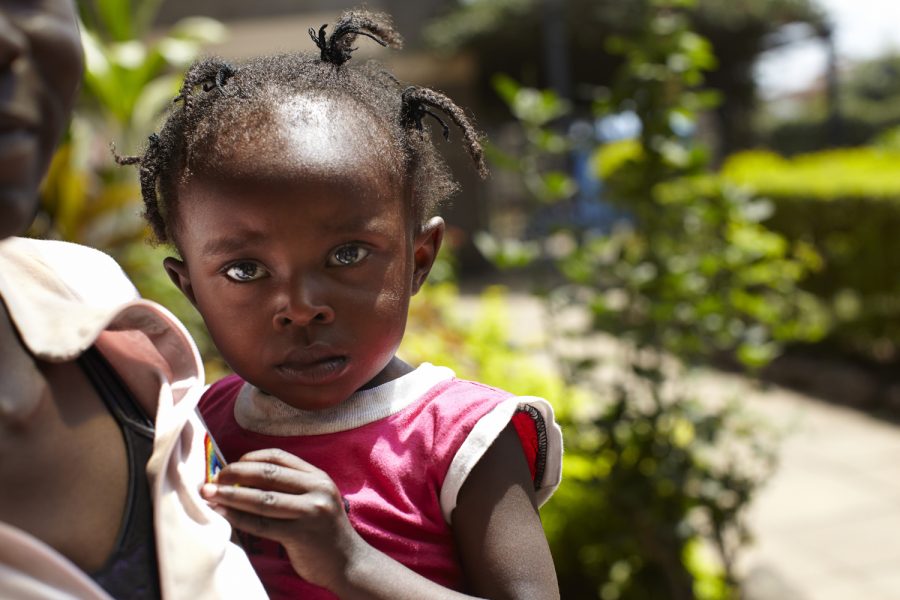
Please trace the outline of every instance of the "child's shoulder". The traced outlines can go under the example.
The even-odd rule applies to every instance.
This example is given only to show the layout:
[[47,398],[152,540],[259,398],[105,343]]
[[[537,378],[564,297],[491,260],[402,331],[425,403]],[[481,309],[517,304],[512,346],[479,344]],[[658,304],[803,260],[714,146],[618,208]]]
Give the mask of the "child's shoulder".
[[555,419],[551,405],[544,398],[516,395],[508,390],[453,376],[431,389],[425,399],[434,425],[434,444],[435,454],[449,457],[440,500],[443,514],[448,521],[455,507],[457,495],[475,466],[509,426],[513,427],[518,437],[527,461],[539,504],[545,502],[559,485],[561,474],[562,440],[561,430]]
[[546,416],[552,421],[552,410],[543,398],[519,396],[507,390],[476,381],[458,378],[448,368],[446,371],[450,376],[435,385],[420,399],[419,410],[427,413],[434,422],[436,430],[445,432],[453,428],[462,428],[467,434],[474,428],[482,428],[491,432],[487,436],[492,438],[507,425],[516,413],[526,411],[537,419]]
[[400,381],[411,382],[415,385],[404,385],[411,390],[415,388],[428,389],[429,395],[439,398],[457,397],[488,398],[500,397],[505,398],[515,395],[510,392],[495,386],[488,385],[477,381],[459,377],[454,370],[448,367],[425,362],[416,367],[413,372],[403,377]]
[[440,392],[442,396],[450,397],[467,398],[474,400],[485,399],[506,399],[515,395],[507,390],[472,380],[462,379],[454,376]]
[[[416,375],[422,385],[413,395],[418,397],[407,399],[417,405],[416,411],[425,410],[438,418],[453,418],[454,415],[469,414],[473,411],[486,412],[496,405],[513,398],[514,394],[502,389],[474,381],[460,378],[450,369],[425,363],[416,369]],[[405,396],[408,392],[402,390],[399,385],[396,394]],[[413,386],[408,386],[411,392]]]

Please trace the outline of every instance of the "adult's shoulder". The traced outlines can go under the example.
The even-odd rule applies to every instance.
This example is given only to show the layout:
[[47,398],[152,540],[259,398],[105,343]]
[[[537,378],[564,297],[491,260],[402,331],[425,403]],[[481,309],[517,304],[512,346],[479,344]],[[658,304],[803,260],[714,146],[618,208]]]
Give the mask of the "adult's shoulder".
[[0,241],[0,271],[11,285],[19,286],[24,285],[47,292],[73,296],[88,304],[101,307],[118,305],[139,298],[137,290],[118,263],[106,253],[91,247],[64,241],[15,237]]
[[93,343],[97,336],[125,306],[138,300],[138,292],[116,262],[106,254],[92,248],[66,242],[20,238],[10,238],[0,242],[0,293],[10,319],[18,331],[24,344],[33,355],[54,362],[72,359]]

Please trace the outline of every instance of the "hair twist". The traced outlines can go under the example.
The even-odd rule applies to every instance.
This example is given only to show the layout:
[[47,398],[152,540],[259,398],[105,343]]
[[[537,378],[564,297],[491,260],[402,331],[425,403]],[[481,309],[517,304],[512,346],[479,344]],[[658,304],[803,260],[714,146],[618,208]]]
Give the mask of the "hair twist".
[[217,88],[221,94],[226,94],[225,87],[229,79],[238,73],[236,69],[228,63],[216,58],[210,58],[197,63],[188,70],[179,93],[173,100],[173,102],[183,101],[185,110],[192,110],[194,106],[194,90],[200,86],[205,93]]
[[484,157],[484,152],[476,130],[462,109],[446,96],[431,89],[415,86],[408,86],[402,93],[401,120],[409,127],[413,127],[419,131],[423,131],[422,119],[427,115],[432,117],[442,125],[444,139],[449,140],[449,126],[437,115],[428,109],[429,106],[439,109],[451,118],[451,119],[463,133],[467,150],[475,164],[479,173],[483,178],[487,176],[488,172]]
[[351,11],[343,14],[335,25],[334,30],[327,38],[325,32],[327,24],[322,25],[317,32],[312,28],[309,29],[309,35],[320,51],[321,60],[339,66],[350,60],[353,51],[358,49],[351,46],[358,35],[368,37],[380,45],[399,49],[402,45],[402,38],[393,28],[388,17],[382,14],[365,11]]

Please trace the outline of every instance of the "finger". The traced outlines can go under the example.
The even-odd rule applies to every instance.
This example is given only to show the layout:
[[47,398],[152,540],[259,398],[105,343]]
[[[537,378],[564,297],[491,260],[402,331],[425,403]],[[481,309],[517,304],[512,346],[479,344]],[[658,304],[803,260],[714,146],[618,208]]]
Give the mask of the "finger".
[[344,508],[340,496],[324,492],[314,492],[306,494],[288,494],[267,490],[212,484],[205,484],[201,489],[201,494],[218,507],[224,507],[249,513],[254,515],[278,519],[288,519],[293,520],[305,518],[311,515],[322,516],[337,512],[336,506],[343,512]]
[[326,489],[334,485],[327,476],[320,472],[315,473],[302,471],[267,462],[258,462],[240,461],[228,465],[219,472],[215,482],[225,487],[235,485],[279,492],[299,494],[321,489]]
[[[201,486],[200,492],[201,496],[211,504],[215,508],[221,504],[230,502],[229,498],[235,496],[231,493],[231,486],[223,486],[216,483],[207,483]],[[349,501],[344,495],[336,494],[340,499],[341,505],[345,513],[349,516],[351,512],[351,506]],[[307,493],[318,494],[323,497],[336,497],[327,489]],[[277,498],[262,497],[262,503],[271,505]],[[257,490],[257,492],[266,492],[266,490]],[[321,505],[315,509],[321,511]],[[299,494],[293,493],[289,495],[297,496]]]
[[242,461],[255,462],[266,462],[279,465],[301,471],[319,472],[319,469],[295,455],[278,448],[268,448],[259,450],[252,451],[242,456],[238,462]]

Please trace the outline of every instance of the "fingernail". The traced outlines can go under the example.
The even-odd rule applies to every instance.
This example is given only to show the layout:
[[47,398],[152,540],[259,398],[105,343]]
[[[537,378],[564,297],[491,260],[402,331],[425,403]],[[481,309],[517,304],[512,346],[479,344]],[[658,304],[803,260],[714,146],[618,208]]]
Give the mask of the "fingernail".
[[217,490],[217,485],[210,483],[205,483],[201,488],[201,495],[205,497],[210,497],[215,495]]
[[214,511],[215,512],[220,515],[224,517],[227,513],[227,509],[221,506],[217,505],[216,505],[212,507]]

